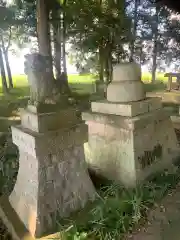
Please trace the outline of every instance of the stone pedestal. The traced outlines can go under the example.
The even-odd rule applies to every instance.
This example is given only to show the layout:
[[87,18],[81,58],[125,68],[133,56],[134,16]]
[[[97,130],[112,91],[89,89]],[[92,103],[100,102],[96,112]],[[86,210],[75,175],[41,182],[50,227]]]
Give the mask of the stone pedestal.
[[[38,113],[38,109],[30,105],[27,109],[21,111],[21,126],[16,127],[12,127],[12,132],[13,142],[18,146],[20,155],[19,164],[20,165],[16,184],[12,193],[9,198],[10,205],[15,211],[18,217],[29,232],[33,238],[40,237],[48,232],[54,231],[56,225],[60,218],[67,217],[74,211],[84,207],[88,200],[94,200],[96,192],[88,174],[86,164],[84,158],[84,150],[83,145],[87,140],[87,126],[76,117],[76,113],[74,109],[68,109],[50,113]],[[14,236],[13,231],[11,231]]]
[[[89,140],[86,146],[86,158],[90,168],[99,174],[111,180],[123,183],[127,187],[133,187],[145,179],[156,171],[166,168],[176,158],[179,153],[179,147],[170,117],[163,109],[159,98],[148,98],[144,99],[144,93],[141,95],[139,90],[137,99],[142,98],[140,101],[122,102],[118,101],[123,97],[118,95],[117,99],[111,100],[111,102],[106,100],[97,102],[92,102],[91,107],[92,112],[83,113],[83,118],[87,123],[89,130]],[[141,84],[137,84],[136,87],[125,94],[124,99],[136,98],[136,90],[137,88],[141,89]],[[138,68],[133,65],[129,64],[129,72],[133,72],[131,68],[135,67],[134,74],[134,82],[140,82],[140,70],[136,72]],[[108,89],[107,95],[112,96],[111,88]],[[126,80],[128,83],[128,77],[126,74]],[[126,70],[128,73],[128,69],[126,65]],[[119,82],[119,88],[122,86]],[[130,81],[132,81],[132,74],[131,76]],[[123,76],[119,76],[120,80]],[[124,81],[121,81],[123,86]]]

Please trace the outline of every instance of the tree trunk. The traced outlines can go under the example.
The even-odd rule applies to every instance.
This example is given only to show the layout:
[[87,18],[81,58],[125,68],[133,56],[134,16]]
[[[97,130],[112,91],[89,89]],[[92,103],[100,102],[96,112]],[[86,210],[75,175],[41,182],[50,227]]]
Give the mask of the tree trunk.
[[130,44],[130,59],[129,59],[131,63],[133,60],[134,55],[135,43],[137,30],[138,18],[138,10],[139,0],[135,0],[134,16],[133,30],[132,33],[132,40]]
[[99,80],[100,82],[104,82],[104,64],[103,51],[101,47],[99,47]]
[[58,20],[57,19],[60,18],[60,14],[58,10],[53,10],[52,14],[52,18],[56,19],[55,20],[54,20],[52,25],[53,27],[53,33],[54,49],[54,60],[55,72],[56,80],[58,80],[59,81],[61,77],[61,27]]
[[105,69],[106,79],[106,83],[107,85],[111,82],[112,78],[112,39],[108,39],[110,40],[106,41],[106,46],[104,50],[105,58]]
[[63,34],[62,45],[63,59],[62,58],[63,63],[64,73],[66,77],[67,80],[67,72],[66,57],[66,24],[65,13],[63,13]]
[[49,19],[49,10],[47,6],[47,1],[45,0],[37,0],[37,32],[38,38],[39,52],[41,55],[49,57],[51,61],[50,62],[50,66],[52,77],[53,79],[53,71],[52,62],[51,45],[50,36]]
[[2,51],[0,47],[0,65],[1,73],[2,83],[3,93],[6,93],[4,94],[8,93],[8,88],[6,78],[5,70],[4,65]]
[[110,53],[108,53],[106,59],[106,65],[105,69],[106,77],[106,85],[108,85],[110,83],[112,79],[111,80],[112,76],[112,72],[111,74],[112,68],[112,62],[111,58]]
[[9,85],[10,90],[11,89],[13,89],[14,85],[13,87],[13,82],[11,70],[9,62],[8,51],[4,51],[3,49],[3,52],[5,60],[8,77]]
[[[68,84],[67,68],[66,61],[66,20],[65,11],[63,8],[62,21],[62,32],[61,30],[62,36],[62,43],[61,47],[62,55],[61,54],[62,59],[63,71],[61,69],[61,85],[64,90],[65,93],[70,94],[71,91]],[[64,1],[64,8],[66,5],[66,1]]]
[[[3,41],[3,37],[1,34],[1,39],[2,49],[5,61],[7,73],[8,75],[9,84],[9,88],[12,89],[13,87],[13,82],[11,70],[9,62],[8,51],[9,45],[6,49],[5,47],[4,40]],[[8,37],[10,38],[10,36]],[[10,41],[10,39],[8,40]]]
[[155,20],[153,32],[154,32],[154,36],[153,41],[154,39],[153,52],[153,56],[152,71],[152,83],[155,83],[156,79],[156,75],[157,63],[157,58],[158,42],[158,26],[159,22],[158,13],[158,9],[156,6]]
[[142,62],[143,52],[142,41],[140,43],[141,45],[139,57],[139,63],[141,66]]

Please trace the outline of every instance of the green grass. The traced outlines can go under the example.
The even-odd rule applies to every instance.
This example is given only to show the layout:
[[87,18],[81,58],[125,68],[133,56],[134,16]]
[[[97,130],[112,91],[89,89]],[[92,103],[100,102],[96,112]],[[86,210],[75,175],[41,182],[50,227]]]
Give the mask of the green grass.
[[[70,84],[90,84],[95,82],[97,78],[95,75],[87,74],[83,75],[75,74],[71,74],[69,75],[68,76],[68,80]],[[23,87],[27,86],[28,83],[26,75],[14,75],[13,78],[14,86],[17,87]],[[142,80],[146,83],[150,83],[151,81],[151,74],[149,73],[143,73],[142,76]],[[158,73],[157,76],[157,81],[158,81],[166,83],[167,82],[167,78],[164,77],[164,73]],[[1,86],[1,80],[0,82],[0,88]]]
[[[13,77],[14,89],[11,90],[10,94],[4,95],[2,91],[2,86],[0,80],[0,115],[10,115],[14,108],[15,110],[20,107],[27,103],[28,98],[29,94],[29,90],[28,83],[26,75],[14,75]],[[95,86],[96,76],[94,75],[88,74],[84,75],[72,74],[74,75],[69,75],[68,78],[69,84],[72,90],[76,96],[78,93],[78,97],[86,95],[86,99],[90,95],[95,92]],[[145,84],[145,87],[146,91],[154,91],[161,90],[165,89],[167,79],[162,76],[165,74],[157,74],[157,79],[156,84],[152,84],[150,83],[151,75],[148,73],[143,73],[142,78]],[[84,100],[80,99],[78,99],[82,102]]]
[[167,171],[158,173],[149,181],[143,184],[144,185],[132,190],[128,190],[118,185],[113,184],[104,187],[100,189],[97,201],[86,209],[81,211],[70,218],[64,221],[61,221],[59,225],[62,234],[66,240],[81,240],[85,239],[102,240],[121,240],[125,234],[129,233],[145,221],[148,213],[149,209],[156,205],[165,196],[166,196],[169,190],[175,187],[180,180],[180,163],[174,167],[174,172]]
[[[95,75],[88,74],[84,75],[72,74],[68,76],[69,86],[75,91],[79,93],[93,93],[95,89],[95,85],[94,84],[96,80],[97,79]],[[17,97],[30,95],[29,94],[28,83],[26,75],[14,75],[13,78],[14,86],[14,90],[12,91],[12,95],[13,97],[17,96]],[[157,81],[155,85],[150,84],[151,80],[151,74],[149,73],[144,73],[143,72],[142,77],[143,82],[147,84],[146,87],[148,92],[149,91],[164,89],[168,78],[164,78],[164,74],[157,74]],[[0,97],[3,97],[1,81],[0,82]]]

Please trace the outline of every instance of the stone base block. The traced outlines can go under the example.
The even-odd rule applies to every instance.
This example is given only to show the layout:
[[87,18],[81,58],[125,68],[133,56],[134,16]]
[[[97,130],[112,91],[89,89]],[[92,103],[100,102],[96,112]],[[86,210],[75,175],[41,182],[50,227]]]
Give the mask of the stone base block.
[[51,235],[45,236],[41,238],[34,238],[27,229],[24,225],[15,211],[12,207],[7,197],[1,197],[0,200],[0,217],[3,221],[3,222],[6,226],[9,232],[14,240],[36,240],[55,239],[61,239],[61,233],[59,232]]
[[161,101],[160,98],[150,98],[140,101],[124,103],[119,103],[109,102],[106,100],[104,100],[96,102],[92,102],[91,105],[92,112],[96,112],[106,114],[111,114],[129,117],[131,117],[146,113],[150,112],[150,111],[158,109],[162,107]]
[[26,109],[21,109],[21,123],[24,128],[29,129],[33,131],[41,133],[56,130],[56,129],[68,127],[79,122],[77,115],[76,109],[72,108],[69,108],[64,110],[60,110],[56,112],[42,113],[36,113],[32,106],[28,106],[28,108]]
[[9,201],[12,207],[16,212],[20,219],[33,237],[40,237],[48,232],[52,232],[57,223],[57,221],[64,217],[68,217],[72,212],[84,207],[87,202],[95,199],[96,193],[91,180],[88,174],[87,167],[85,162],[83,145],[87,140],[87,126],[84,124],[80,124],[70,127],[72,128],[63,128],[57,131],[53,131],[45,133],[36,133],[22,127],[13,127],[12,132],[13,142],[19,147],[19,170],[16,183],[14,189],[9,198]]
[[83,118],[89,126],[89,140],[86,146],[86,158],[90,168],[99,174],[111,180],[123,183],[126,187],[133,187],[138,183],[142,181],[155,172],[163,169],[169,166],[172,162],[180,154],[179,147],[174,129],[172,123],[168,114],[161,109],[132,118],[123,117],[94,113],[84,113]]

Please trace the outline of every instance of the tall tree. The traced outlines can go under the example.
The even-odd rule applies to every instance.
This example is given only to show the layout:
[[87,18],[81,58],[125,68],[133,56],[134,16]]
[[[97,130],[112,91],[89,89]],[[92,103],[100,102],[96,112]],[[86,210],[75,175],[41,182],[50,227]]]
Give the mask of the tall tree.
[[8,93],[8,88],[6,78],[5,70],[3,58],[2,51],[0,47],[0,68],[1,72],[2,86],[3,91],[5,94]]
[[68,34],[70,37],[70,41],[72,44],[77,46],[77,49],[82,49],[81,51],[87,54],[98,54],[99,64],[98,64],[100,80],[108,82],[111,81],[112,71],[112,65],[116,57],[116,51],[122,50],[121,45],[128,41],[129,34],[130,30],[130,21],[126,14],[125,7],[125,1],[119,0],[116,1],[112,0],[105,0],[101,1],[93,0],[78,1],[68,0],[68,11],[67,15],[69,22]]
[[153,38],[153,50],[152,67],[152,83],[155,83],[156,77],[157,62],[158,46],[158,34],[159,18],[159,8],[156,4],[155,10],[154,19],[152,26]]
[[47,1],[45,0],[37,0],[36,5],[37,3],[37,34],[38,40],[39,52],[40,54],[49,58],[49,67],[51,78],[49,81],[52,81],[54,77],[53,76],[52,54],[51,43],[50,34],[50,30],[49,19],[50,9]]
[[132,37],[130,45],[130,62],[134,61],[133,60],[134,53],[135,47],[135,43],[137,35],[137,31],[138,19],[138,8],[140,1],[141,0],[134,0],[134,11],[133,26]]
[[49,20],[49,9],[48,9],[46,0],[37,0],[37,31],[39,50],[40,54],[44,55],[45,56],[51,57],[51,50],[50,35]]
[[[13,88],[13,83],[10,65],[9,63],[8,52],[11,41],[11,29],[13,25],[17,24],[15,20],[14,11],[14,9],[10,7],[7,7],[7,6],[6,2],[2,1],[1,0],[0,13],[0,39],[1,55],[5,55],[4,56],[4,58],[6,65],[6,66],[9,82],[9,87],[10,89]],[[2,75],[4,75],[4,65],[2,56],[1,57],[1,64],[3,65],[1,68]],[[5,82],[5,78],[3,76],[3,78]],[[5,46],[5,42],[6,40],[6,44]],[[5,87],[4,87],[5,89],[7,88]],[[7,83],[6,84],[7,86]]]
[[9,84],[9,88],[12,89],[13,87],[13,82],[11,70],[9,60],[8,52],[10,44],[11,38],[11,26],[9,29],[9,34],[7,44],[7,46],[5,46],[5,42],[4,41],[3,36],[1,33],[0,38],[1,42],[2,50],[4,57],[6,65],[6,68],[8,76]]
[[61,77],[61,33],[60,16],[60,12],[58,8],[52,10],[52,23],[53,33],[54,51],[54,57],[55,75],[55,79],[59,81]]

